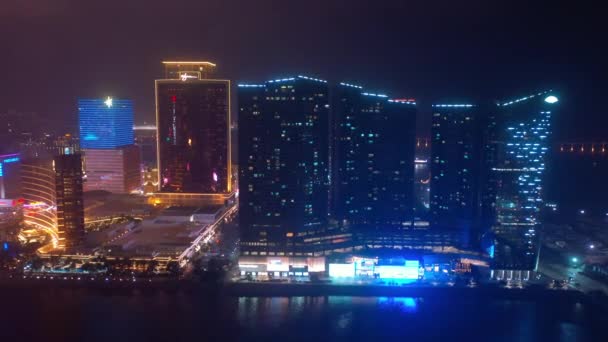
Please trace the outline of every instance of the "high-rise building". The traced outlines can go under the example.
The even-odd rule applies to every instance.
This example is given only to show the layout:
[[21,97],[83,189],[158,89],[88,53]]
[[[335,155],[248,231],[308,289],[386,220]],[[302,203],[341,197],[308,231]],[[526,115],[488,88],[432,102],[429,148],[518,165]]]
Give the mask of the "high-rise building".
[[[489,153],[494,161],[490,171],[490,178],[494,193],[495,222],[492,228],[494,244],[490,251],[492,258],[491,267],[499,277],[508,277],[513,275],[513,271],[525,271],[517,273],[525,280],[529,275],[529,271],[536,270],[540,246],[539,241],[540,211],[543,204],[543,180],[551,131],[551,117],[559,99],[550,91],[538,93],[515,100],[497,104],[494,120],[489,123],[491,128],[488,143]],[[510,275],[504,275],[505,269]]]
[[415,155],[414,184],[414,200],[415,218],[423,220],[428,220],[430,204],[430,171],[431,145],[428,138],[417,138]]
[[80,140],[85,163],[86,182],[84,186],[85,191],[102,190],[117,193],[130,193],[141,186],[140,162],[140,154],[138,146],[134,146],[133,119],[133,106],[131,100],[109,98],[103,99],[80,99],[78,103],[80,127]]
[[434,228],[451,231],[459,235],[462,242],[463,247],[468,247],[472,236],[474,225],[478,225],[480,181],[479,172],[481,168],[480,148],[481,142],[481,128],[479,124],[479,115],[477,106],[470,104],[434,104],[433,109],[432,124],[430,206],[431,221]]
[[24,201],[24,220],[25,224],[33,226],[46,232],[56,238],[57,234],[56,188],[55,183],[56,179],[55,172],[53,168],[53,160],[49,158],[35,158],[22,160],[21,172],[22,194]]
[[91,149],[83,150],[85,162],[86,180],[84,187],[84,191],[102,190],[114,193],[129,193],[141,187],[142,183],[142,179],[140,167],[140,151],[138,146],[132,145],[119,147],[114,149]]
[[403,247],[403,236],[412,231],[414,216],[414,177],[416,104],[414,100],[390,100],[387,95],[365,92],[358,86],[342,83],[335,88],[332,104],[333,147],[332,152],[333,185],[332,200],[335,217],[344,224],[350,226],[361,244],[376,247]]
[[215,73],[216,68],[216,64],[206,61],[163,61],[162,63],[165,69],[165,79],[207,79],[212,78]]
[[107,97],[106,99],[79,99],[78,104],[80,131],[80,147],[83,149],[113,149],[121,146],[132,145],[134,141],[133,128],[133,104],[131,100]]
[[215,64],[207,62],[165,62],[167,79],[155,80],[158,157],[159,189],[162,193],[202,194],[226,194],[232,191],[230,140],[230,93],[231,85],[229,80],[207,79],[213,72]]
[[241,234],[241,254],[247,256],[313,256],[323,242],[318,234],[326,229],[329,195],[329,93],[327,81],[303,76],[268,81],[263,84],[238,84],[239,115],[239,211]]
[[154,169],[156,168],[157,158],[157,151],[156,153],[157,145],[156,134],[157,130],[156,126],[150,125],[135,125],[134,128],[135,141],[135,145],[138,146],[141,153],[141,161],[143,166],[147,168]]
[[69,248],[79,246],[84,238],[84,214],[83,191],[83,181],[82,162],[80,154],[72,154],[71,151],[65,151],[69,153],[56,156],[54,160],[55,183],[57,214],[58,244],[58,248]]

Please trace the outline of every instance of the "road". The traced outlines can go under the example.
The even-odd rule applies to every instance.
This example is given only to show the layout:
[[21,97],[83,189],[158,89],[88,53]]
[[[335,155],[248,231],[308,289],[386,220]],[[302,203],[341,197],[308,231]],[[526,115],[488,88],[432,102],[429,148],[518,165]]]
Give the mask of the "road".
[[[596,280],[590,278],[580,273],[582,266],[575,267],[574,265],[566,265],[564,261],[565,259],[557,252],[545,246],[543,246],[540,256],[538,271],[549,278],[557,280],[566,280],[570,277],[573,278],[569,286],[572,288],[585,292],[600,290],[608,294],[608,285]],[[574,286],[577,282],[580,286]]]

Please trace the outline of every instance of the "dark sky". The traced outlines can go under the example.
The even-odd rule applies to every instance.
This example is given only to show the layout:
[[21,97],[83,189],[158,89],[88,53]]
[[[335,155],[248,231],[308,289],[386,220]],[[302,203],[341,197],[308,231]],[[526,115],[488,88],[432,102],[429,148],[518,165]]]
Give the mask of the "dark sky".
[[605,99],[607,53],[603,51],[607,40],[605,21],[599,9],[579,1],[565,4],[561,2],[477,1],[421,1],[243,0],[239,1],[221,0],[1,0],[0,13],[0,65],[4,66],[0,84],[0,112],[9,109],[39,112],[75,126],[76,114],[75,102],[77,97],[99,97],[108,95],[135,99],[137,122],[154,120],[153,80],[163,75],[160,60],[178,58],[210,60],[217,63],[220,76],[239,81],[255,81],[298,74],[308,74],[331,80],[351,81],[397,97],[414,97],[418,99],[425,118],[430,102],[444,100],[475,101],[480,98],[511,98],[548,88],[558,89],[562,94],[562,108],[556,129],[558,139],[608,139]]

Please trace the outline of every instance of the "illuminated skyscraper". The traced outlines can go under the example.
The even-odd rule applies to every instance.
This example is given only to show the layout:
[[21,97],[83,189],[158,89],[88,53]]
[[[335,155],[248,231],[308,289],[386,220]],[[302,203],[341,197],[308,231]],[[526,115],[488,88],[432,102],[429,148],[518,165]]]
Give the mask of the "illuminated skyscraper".
[[85,191],[101,190],[116,193],[129,193],[137,189],[141,186],[142,181],[140,165],[140,151],[138,146],[132,145],[119,147],[114,149],[90,149],[82,150],[85,162],[86,180],[84,187]]
[[117,193],[129,193],[141,186],[140,163],[140,155],[139,148],[134,145],[133,122],[133,108],[132,101],[115,99],[109,97],[105,99],[79,99],[80,140],[85,163],[86,182],[84,184],[84,191],[102,190]]
[[48,232],[52,232],[56,234],[57,229],[56,190],[56,176],[53,167],[53,159],[36,158],[34,159],[27,159],[22,161],[21,177],[22,187],[22,194],[25,201],[24,209],[25,217],[25,223]]
[[239,111],[239,211],[241,234],[241,255],[261,255],[308,256],[313,255],[322,242],[316,235],[325,229],[328,212],[329,178],[329,93],[326,81],[303,76],[269,81],[263,84],[240,84],[238,89]]
[[68,154],[57,155],[54,159],[55,183],[57,211],[58,237],[58,248],[68,248],[80,245],[84,238],[84,215],[82,171],[82,162],[80,154],[70,154],[68,150]]
[[119,99],[109,97],[104,99],[79,99],[78,103],[80,134],[80,147],[83,149],[113,149],[121,146],[132,145],[134,141],[133,128],[133,105],[131,100]]
[[[494,243],[491,266],[498,273],[508,270],[528,271],[535,270],[537,266],[539,247],[538,229],[541,223],[540,212],[543,202],[543,177],[551,132],[551,120],[558,98],[549,91],[535,94],[511,101],[497,104],[495,121],[490,123],[492,130],[491,150],[495,153],[494,164],[491,170],[491,179],[494,184],[495,194],[495,223],[492,228]],[[521,278],[526,278],[530,273],[525,271]]]
[[478,107],[470,104],[434,104],[433,108],[432,127],[432,136],[430,200],[431,221],[434,228],[451,231],[459,235],[464,246],[469,246],[473,225],[478,224],[479,202],[479,172],[481,167],[480,156],[481,134]]
[[206,79],[212,74],[215,64],[207,62],[164,62],[166,69],[166,79],[155,81],[158,155],[159,183],[159,191],[166,193],[220,194],[230,192],[232,187],[230,172],[231,167],[230,140],[230,80]]
[[141,126],[134,126],[135,144],[138,146],[141,153],[141,160],[143,165],[148,168],[156,168],[157,159],[157,155],[156,148],[157,150],[156,132],[157,130],[155,126],[150,126],[145,125]]
[[364,245],[388,247],[400,246],[404,241],[403,236],[413,229],[414,187],[414,170],[416,103],[412,100],[391,100],[387,95],[365,92],[358,86],[342,83],[334,91],[332,104],[333,124],[333,147],[332,151],[333,187],[332,199],[336,218],[350,227]]

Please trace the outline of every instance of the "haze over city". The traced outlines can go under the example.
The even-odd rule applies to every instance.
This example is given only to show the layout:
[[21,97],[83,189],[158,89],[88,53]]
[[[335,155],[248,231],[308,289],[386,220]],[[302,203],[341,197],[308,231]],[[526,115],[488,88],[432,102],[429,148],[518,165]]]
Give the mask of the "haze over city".
[[5,0],[0,9],[0,65],[5,66],[0,89],[0,302],[11,310],[0,310],[0,339],[65,341],[178,340],[368,340],[382,338],[424,340],[528,340],[605,341],[608,318],[608,123],[603,103],[606,75],[602,11],[592,5],[539,2],[440,1],[432,4],[397,1],[279,1],[153,0],[141,1]]

